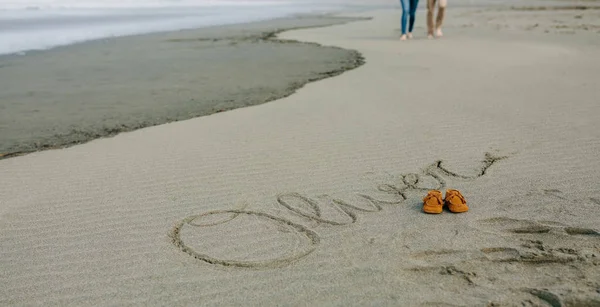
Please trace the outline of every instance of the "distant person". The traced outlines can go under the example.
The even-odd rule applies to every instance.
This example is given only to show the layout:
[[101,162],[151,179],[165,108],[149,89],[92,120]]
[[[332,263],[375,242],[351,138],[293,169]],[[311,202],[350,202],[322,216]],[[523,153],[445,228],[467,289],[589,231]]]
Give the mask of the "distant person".
[[[447,0],[427,0],[427,18],[428,38],[438,37],[442,37],[443,33],[441,29],[447,4]],[[438,11],[435,24],[435,33],[434,30],[434,14],[436,3],[437,1],[438,7]]]
[[[414,26],[416,10],[418,5],[418,0],[400,0],[402,8],[401,27],[402,34],[400,39],[404,41],[404,40],[412,38],[412,31]],[[408,34],[407,31],[407,21],[408,23]]]

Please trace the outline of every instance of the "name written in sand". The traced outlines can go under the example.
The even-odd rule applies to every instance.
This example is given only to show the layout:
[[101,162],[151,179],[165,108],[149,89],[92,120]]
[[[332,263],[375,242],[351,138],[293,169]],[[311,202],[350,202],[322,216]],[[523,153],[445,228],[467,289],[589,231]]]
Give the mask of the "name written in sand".
[[[321,239],[315,231],[303,225],[293,222],[287,218],[258,211],[239,209],[241,210],[217,210],[189,216],[180,221],[174,228],[170,235],[173,243],[181,251],[197,259],[210,264],[230,267],[251,268],[276,268],[286,266],[305,257],[314,251],[319,246]],[[398,206],[408,199],[407,193],[428,191],[433,189],[440,190],[446,188],[446,179],[453,179],[474,180],[485,175],[488,169],[497,162],[505,158],[486,153],[484,159],[474,175],[465,175],[454,172],[443,166],[443,162],[439,160],[427,166],[419,173],[400,174],[401,182],[398,184],[382,184],[378,186],[377,190],[391,196],[393,200],[382,200],[366,194],[355,194],[360,203],[352,203],[339,199],[333,199],[326,206],[334,206],[346,219],[340,221],[325,217],[322,213],[324,207],[316,200],[295,192],[279,194],[276,199],[277,205],[282,207],[285,211],[317,224],[325,224],[333,226],[349,225],[356,222],[359,214],[368,214],[382,211],[387,206]],[[306,243],[301,247],[295,246],[290,253],[261,260],[241,260],[225,259],[203,253],[196,245],[192,244],[192,240],[202,240],[202,237],[183,236],[182,232],[193,229],[220,226],[231,222],[241,216],[257,218],[276,225],[287,233],[292,233],[302,239]],[[224,219],[213,222],[200,223],[204,220],[208,220],[224,216]],[[223,240],[218,244],[232,244]]]

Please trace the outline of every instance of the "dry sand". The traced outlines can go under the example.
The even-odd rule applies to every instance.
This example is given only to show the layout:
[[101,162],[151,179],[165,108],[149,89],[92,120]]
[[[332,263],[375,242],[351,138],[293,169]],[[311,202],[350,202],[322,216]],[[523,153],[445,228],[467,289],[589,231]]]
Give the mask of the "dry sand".
[[[359,50],[368,64],[339,76],[307,85],[296,94],[276,102],[139,130],[65,149],[41,152],[0,161],[0,284],[2,305],[287,305],[516,306],[600,306],[600,145],[599,98],[600,38],[591,30],[579,30],[572,34],[515,27],[498,27],[485,21],[496,13],[456,8],[449,11],[445,39],[423,40],[423,11],[419,14],[418,39],[401,44],[391,25],[397,25],[398,10],[361,13],[375,19],[325,28],[286,32],[281,37]],[[464,214],[425,215],[419,210],[426,188],[460,188],[472,209]],[[553,15],[567,12],[527,11],[533,23],[552,24]],[[500,23],[522,18],[522,12],[506,12]]]

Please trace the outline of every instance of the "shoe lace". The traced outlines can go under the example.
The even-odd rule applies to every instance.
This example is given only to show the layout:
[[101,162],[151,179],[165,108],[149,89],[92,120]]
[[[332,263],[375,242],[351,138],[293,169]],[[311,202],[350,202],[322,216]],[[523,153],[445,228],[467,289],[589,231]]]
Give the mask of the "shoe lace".
[[449,199],[450,200],[454,197],[458,197],[463,204],[467,202],[466,201],[465,199],[460,192],[456,191],[452,191],[450,196]]
[[437,197],[434,195],[430,194],[425,197],[424,201],[426,204],[429,200],[430,199],[434,198],[436,202],[439,206],[440,205],[444,203]]

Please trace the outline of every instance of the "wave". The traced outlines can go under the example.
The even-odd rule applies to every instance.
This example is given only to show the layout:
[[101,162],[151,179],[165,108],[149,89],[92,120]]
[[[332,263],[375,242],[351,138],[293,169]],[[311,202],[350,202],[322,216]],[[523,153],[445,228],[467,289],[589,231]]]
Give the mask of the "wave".
[[[42,50],[92,40],[112,37],[189,29],[230,24],[251,22],[291,16],[297,14],[317,14],[345,10],[355,6],[365,6],[364,1],[354,0],[0,0],[0,55],[27,52],[33,50]],[[382,0],[370,0],[376,2]]]
[[80,0],[18,0],[0,0],[0,10],[33,10],[56,9],[100,9],[123,8],[154,8],[177,7],[196,7],[219,6],[261,6],[284,5],[293,3],[295,1],[279,0],[185,0],[94,0]]
[[0,55],[27,52],[33,50],[42,50],[92,40],[112,37],[198,28],[204,27],[257,21],[284,17],[301,13],[314,13],[323,6],[296,4],[286,1],[262,1],[182,0],[178,1],[158,0],[145,1],[137,0],[76,1],[72,0],[45,0],[14,1],[0,0],[0,7],[8,5],[9,9],[0,10]]

